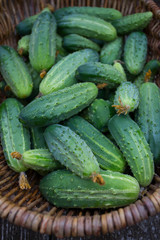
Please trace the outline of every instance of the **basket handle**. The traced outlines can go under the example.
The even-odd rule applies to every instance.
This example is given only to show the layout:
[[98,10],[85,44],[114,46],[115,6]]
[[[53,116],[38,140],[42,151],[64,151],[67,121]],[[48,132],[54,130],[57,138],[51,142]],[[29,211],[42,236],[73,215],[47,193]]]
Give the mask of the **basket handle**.
[[141,2],[143,2],[146,7],[153,12],[155,17],[158,19],[160,19],[160,7],[152,0],[141,0]]

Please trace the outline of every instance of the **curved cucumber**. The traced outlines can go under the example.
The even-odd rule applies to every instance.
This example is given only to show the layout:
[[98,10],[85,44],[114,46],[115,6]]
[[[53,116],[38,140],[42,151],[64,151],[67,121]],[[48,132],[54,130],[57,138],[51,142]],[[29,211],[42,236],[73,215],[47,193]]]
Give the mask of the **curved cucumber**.
[[153,178],[154,172],[154,168],[153,157],[152,153],[143,133],[137,124],[127,115],[128,116],[120,115],[121,116],[116,115],[110,119],[108,124],[109,130],[120,148],[129,165],[134,176],[137,180],[141,186],[148,186],[151,182]]
[[101,176],[102,174],[104,180],[107,184],[101,186],[86,179],[82,179],[70,172],[66,170],[59,170],[49,174],[42,179],[40,183],[40,190],[43,196],[51,203],[58,207],[71,208],[113,208],[127,205],[135,201],[138,197],[140,189],[138,183],[135,178],[131,177],[131,176],[115,172],[107,171],[101,171]]
[[75,116],[67,121],[67,126],[68,126],[80,136],[87,144],[89,146],[96,157],[99,164],[102,169],[107,169],[113,171],[120,172],[124,172],[126,163],[121,153],[117,147],[106,137],[89,123],[82,118],[78,116]]
[[42,81],[40,85],[40,92],[44,95],[48,94],[72,85],[76,83],[75,74],[76,69],[81,65],[87,62],[94,61],[98,61],[99,57],[97,52],[93,50],[89,49],[85,49],[72,53],[65,57],[52,67]]
[[19,98],[27,98],[31,94],[33,86],[32,79],[29,73],[28,69],[26,65],[22,59],[14,49],[8,46],[0,46],[0,70],[3,77],[6,82],[11,89],[12,92]]
[[98,93],[98,90],[96,86],[92,83],[83,83],[79,84],[76,84],[72,86],[47,95],[36,99],[26,106],[21,112],[19,117],[22,122],[30,126],[40,127],[45,126],[65,120],[81,111],[89,105],[96,97]]

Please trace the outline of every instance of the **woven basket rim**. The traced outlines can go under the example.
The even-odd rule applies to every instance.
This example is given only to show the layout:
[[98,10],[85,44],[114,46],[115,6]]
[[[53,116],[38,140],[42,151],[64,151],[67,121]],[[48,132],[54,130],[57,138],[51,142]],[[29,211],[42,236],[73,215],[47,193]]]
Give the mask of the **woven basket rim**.
[[[60,238],[73,236],[74,237],[88,236],[95,235],[93,236],[105,235],[106,233],[121,229],[135,224],[143,220],[160,212],[160,177],[156,174],[153,181],[156,182],[148,187],[152,190],[152,195],[148,192],[141,200],[137,200],[136,202],[125,207],[123,207],[101,214],[96,214],[92,216],[80,216],[65,215],[67,216],[58,215],[55,217],[48,213],[42,213],[37,211],[31,210],[26,207],[18,206],[18,204],[14,203],[5,196],[0,195],[0,217],[7,218],[9,222],[13,223],[16,225],[31,229],[34,231],[38,231],[43,234],[54,234],[55,236]],[[157,20],[160,19],[160,8],[151,0],[140,0],[148,10],[152,11],[154,16]],[[3,8],[0,2],[0,14],[3,14]],[[71,4],[73,4],[73,0],[71,0]]]

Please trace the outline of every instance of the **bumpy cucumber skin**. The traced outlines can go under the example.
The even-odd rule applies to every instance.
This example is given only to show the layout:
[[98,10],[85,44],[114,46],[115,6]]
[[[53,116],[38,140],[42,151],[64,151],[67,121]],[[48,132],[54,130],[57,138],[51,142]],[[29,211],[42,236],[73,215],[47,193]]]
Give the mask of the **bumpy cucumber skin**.
[[24,152],[22,155],[22,159],[20,160],[23,164],[25,166],[29,169],[32,169],[36,171],[50,172],[54,170],[62,168],[62,166],[59,162],[54,159],[52,155],[49,151],[48,149],[32,149],[34,150],[29,150]]
[[19,101],[14,98],[7,98],[0,106],[0,128],[1,140],[4,153],[8,166],[16,172],[22,172],[27,170],[27,169],[20,161],[16,159],[11,157],[11,153],[15,151],[17,151],[23,154],[23,152],[29,149],[30,149],[30,137],[29,130],[22,125],[19,121],[18,118],[19,114],[23,107],[23,106]]
[[108,64],[113,64],[115,60],[119,60],[121,58],[122,50],[123,41],[122,37],[119,37],[117,38],[111,42],[104,44],[104,45],[101,50],[100,55],[100,62]]
[[141,186],[148,186],[151,182],[153,178],[154,172],[154,168],[153,157],[152,153],[143,133],[137,124],[127,115],[128,116],[120,115],[121,116],[115,115],[109,121],[108,126],[109,130],[120,148],[129,165],[134,176],[137,180]]
[[31,128],[32,145],[32,148],[35,149],[39,149],[41,148],[46,149],[47,147],[43,134],[44,133],[44,129],[42,128],[34,127],[36,128]]
[[103,19],[107,21],[112,21],[116,19],[122,18],[122,13],[117,10],[112,8],[108,8],[90,7],[68,7],[66,8],[61,8],[55,11],[54,14],[57,21],[60,20],[61,20],[61,18],[67,15],[76,14],[84,14],[98,17],[99,18]]
[[23,36],[18,42],[18,46],[17,49],[18,51],[22,50],[22,55],[27,55],[29,51],[29,47],[30,35],[25,35],[27,36]]
[[8,46],[0,46],[0,70],[3,77],[5,81],[11,89],[14,94],[19,98],[27,98],[31,94],[33,86],[32,79],[30,75],[27,67],[25,63],[22,59],[14,49]]
[[139,126],[144,134],[146,139],[149,144],[154,157],[155,164],[158,165],[160,162],[160,92],[158,86],[157,87],[155,83],[147,82],[149,83],[143,83],[140,88],[140,103],[138,108],[137,117],[137,122]]
[[36,71],[40,72],[43,70],[47,70],[51,68],[55,61],[56,49],[56,21],[54,17],[51,13],[47,12],[42,12],[38,17],[35,22],[33,26],[31,36],[30,34],[29,51],[29,56],[30,62],[32,66]]
[[112,25],[111,23],[107,22],[102,19],[92,16],[80,14],[75,14],[71,15],[68,15],[63,17],[57,22],[58,28],[58,30],[61,35],[76,34],[83,35],[81,36],[98,39],[106,41],[110,41],[114,40],[117,36],[116,30]]
[[59,170],[49,174],[42,179],[40,183],[40,190],[43,196],[51,203],[58,207],[71,208],[102,208],[106,209],[109,208],[113,208],[127,205],[137,200],[140,190],[139,185],[135,178],[125,174],[109,171],[102,171],[101,169],[101,174],[107,184],[100,186],[96,183],[94,183],[87,179],[82,179],[70,172],[66,170]]
[[98,93],[98,90],[94,83],[80,83],[55,92],[47,95],[34,100],[24,108],[21,112],[19,117],[21,122],[22,122],[30,126],[40,127],[45,126],[65,120],[81,111],[88,106],[92,102],[93,102],[96,97]]
[[44,136],[47,144],[50,152],[51,152],[55,159],[57,160],[63,165],[82,178],[88,178],[92,177],[93,174],[98,173],[99,173],[100,170],[99,165],[96,158],[89,147],[84,140],[80,138],[77,134],[68,127],[63,126],[58,124],[54,124],[45,129]]
[[71,86],[76,83],[75,74],[76,69],[81,65],[87,62],[94,61],[96,61],[95,62],[99,60],[99,56],[97,52],[91,49],[84,49],[70,54],[61,60],[55,65],[51,68],[42,81],[40,85],[40,91],[43,95],[47,95],[48,94],[64,88],[67,87]]
[[95,99],[91,105],[86,109],[82,112],[82,117],[86,119],[89,122],[96,128],[100,131],[103,132],[107,131],[108,127],[107,126],[108,121],[111,117],[111,102],[108,101],[103,99]]
[[122,154],[116,146],[106,137],[99,131],[88,122],[82,118],[78,116],[69,119],[66,124],[82,138],[87,144],[89,146],[96,157],[99,164],[102,169],[106,169],[117,172],[124,172],[125,168],[126,162],[123,157]]
[[142,30],[148,25],[152,18],[153,14],[153,13],[149,11],[150,12],[138,13],[137,13],[125,16],[120,19],[114,20],[112,23],[115,28],[116,28],[118,35],[122,35],[130,33],[130,32]]
[[113,65],[113,67],[117,69],[121,74],[123,74],[124,77],[127,82],[127,80],[126,74],[123,67],[121,63],[117,62],[116,61]]
[[148,42],[145,33],[141,32],[134,32],[130,34],[127,39],[124,48],[124,59],[126,67],[129,72],[134,75],[138,75],[142,70],[146,61],[147,53],[147,44]]
[[132,112],[138,107],[139,103],[139,91],[137,87],[133,84],[130,82],[124,82],[117,88],[114,99],[114,105],[120,105],[122,101],[123,106],[129,107],[128,108],[127,112]]
[[76,78],[80,81],[92,82],[97,83],[106,83],[112,86],[116,86],[125,81],[126,81],[123,75],[116,69],[112,66],[108,64],[104,64],[99,62],[91,62],[80,66],[77,70],[76,73]]
[[63,47],[69,51],[77,51],[83,49],[88,48],[92,49],[96,51],[100,51],[100,49],[99,45],[88,39],[84,37],[77,34],[70,34],[66,36],[63,39]]

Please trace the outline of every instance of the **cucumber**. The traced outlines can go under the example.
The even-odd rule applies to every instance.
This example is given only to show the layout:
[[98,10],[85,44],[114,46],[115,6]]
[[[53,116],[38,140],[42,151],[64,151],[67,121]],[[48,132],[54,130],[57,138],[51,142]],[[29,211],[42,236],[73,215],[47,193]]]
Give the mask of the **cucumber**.
[[130,34],[127,39],[124,46],[124,61],[127,69],[130,73],[134,75],[138,75],[142,70],[146,61],[147,55],[147,42],[148,44],[147,38],[145,33],[141,32],[134,32]]
[[18,45],[17,50],[20,56],[21,55],[27,55],[29,51],[29,47],[30,35],[25,35],[27,36],[23,36],[18,42]]
[[111,86],[116,86],[125,81],[124,75],[123,75],[116,69],[112,66],[108,64],[104,64],[99,62],[91,62],[80,66],[77,70],[76,73],[76,78],[80,81],[84,81],[98,83],[106,83]]
[[86,179],[82,179],[74,174],[66,170],[59,170],[49,174],[42,179],[40,183],[40,190],[43,196],[51,203],[58,207],[67,208],[113,208],[128,205],[133,202],[137,200],[140,190],[139,185],[135,178],[131,177],[131,176],[120,173],[108,171],[101,171],[101,174],[107,184],[101,186]]
[[50,69],[55,62],[56,46],[56,21],[53,15],[49,12],[42,12],[38,17],[35,22],[33,26],[31,36],[30,34],[29,51],[29,56],[30,62],[33,68],[38,72],[46,71]]
[[106,137],[99,131],[89,123],[82,118],[78,116],[76,116],[68,120],[66,124],[82,138],[91,149],[94,154],[96,157],[99,164],[102,169],[106,169],[117,172],[124,172],[125,168],[126,162],[123,157],[122,154],[116,146]]
[[76,69],[81,65],[87,62],[94,61],[98,61],[99,57],[98,53],[96,51],[89,49],[84,49],[68,55],[61,60],[55,65],[53,66],[47,74],[42,81],[40,85],[40,90],[41,94],[45,95],[72,85],[76,83],[75,74]]
[[76,114],[81,111],[89,105],[96,97],[98,93],[98,90],[96,86],[92,83],[79,83],[81,84],[76,84],[72,86],[47,95],[41,97],[34,100],[24,108],[21,112],[19,117],[21,122],[22,122],[30,126],[39,127],[45,126],[62,121]]
[[137,122],[140,128],[144,134],[146,139],[149,144],[154,157],[155,164],[158,165],[160,162],[160,92],[158,86],[154,83],[149,82],[147,83],[143,83],[140,88],[140,103],[138,108],[137,117]]
[[122,37],[119,37],[114,40],[108,43],[105,43],[101,50],[100,55],[100,62],[107,64],[113,64],[115,60],[119,60],[121,59],[122,51],[123,40]]
[[99,18],[103,19],[107,21],[113,21],[113,20],[121,18],[122,16],[121,12],[113,8],[88,7],[64,7],[66,8],[61,8],[56,10],[54,13],[56,20],[61,20],[61,18],[67,15],[76,14],[83,14],[88,15],[95,16]]
[[19,101],[14,98],[7,98],[0,106],[0,127],[1,141],[5,157],[6,160],[9,167],[16,172],[23,172],[27,170],[27,168],[19,161],[11,156],[11,153],[15,151],[22,153],[30,149],[30,137],[29,130],[20,123],[18,119],[19,114],[23,107],[23,106]]
[[122,65],[122,64],[117,61],[115,61],[113,65],[113,67],[117,69],[121,74],[123,74],[124,77],[127,82],[127,79],[126,74]]
[[153,14],[153,13],[149,11],[147,12],[141,13],[137,13],[125,16],[124,16],[120,19],[119,19],[112,21],[113,26],[116,28],[118,35],[122,35],[130,33],[130,32],[142,30],[148,25],[152,18]]
[[63,39],[63,47],[69,51],[77,51],[83,49],[88,48],[92,49],[96,51],[100,51],[100,49],[99,45],[88,39],[84,37],[77,34],[70,34],[66,36]]
[[133,84],[130,82],[124,82],[117,88],[114,99],[114,105],[113,105],[117,111],[118,114],[125,114],[125,115],[130,112],[132,112],[138,107],[139,103],[139,91],[137,87]]
[[[98,182],[97,175],[98,175],[100,170],[99,165],[96,158],[93,154],[91,150],[84,140],[80,138],[77,134],[68,127],[60,125],[61,124],[54,124],[45,129],[44,136],[47,144],[50,152],[51,152],[54,158],[59,161],[59,162],[77,175],[83,178],[89,179],[90,178],[94,181]],[[104,184],[103,181],[102,184]]]
[[29,73],[28,69],[26,65],[22,59],[14,49],[8,46],[0,46],[0,70],[3,77],[5,81],[10,88],[13,93],[19,98],[27,98],[31,94],[33,86],[32,79]]
[[46,149],[47,147],[43,134],[44,133],[44,129],[43,128],[35,127],[36,128],[31,128],[32,145],[32,148],[35,149],[39,149],[41,148]]
[[76,34],[83,35],[81,36],[98,39],[106,41],[110,41],[114,40],[117,36],[116,30],[111,23],[107,22],[102,19],[92,16],[81,14],[71,14],[73,15],[68,15],[63,17],[57,21],[58,31],[61,35]]
[[58,34],[56,34],[56,47],[57,53],[56,51],[57,55],[60,54],[63,56],[65,56],[69,53],[63,48],[63,38]]
[[152,154],[149,146],[147,142],[143,133],[139,127],[136,122],[135,122],[127,115],[128,116],[120,115],[121,116],[115,115],[109,121],[108,126],[109,130],[120,148],[129,165],[134,176],[137,180],[141,186],[145,187],[149,185],[153,179],[154,171],[153,155]]
[[108,120],[112,117],[111,102],[108,101],[103,99],[95,99],[89,107],[82,112],[82,117],[86,119],[89,122],[96,128],[100,131],[103,132],[107,131],[108,127],[107,128],[108,122]]

